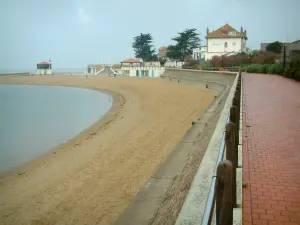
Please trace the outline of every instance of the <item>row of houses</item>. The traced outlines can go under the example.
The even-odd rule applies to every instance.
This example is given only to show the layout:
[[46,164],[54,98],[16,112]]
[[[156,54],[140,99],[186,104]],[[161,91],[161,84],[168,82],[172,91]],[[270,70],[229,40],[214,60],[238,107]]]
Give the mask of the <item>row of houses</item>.
[[[204,61],[211,60],[213,56],[227,56],[239,53],[246,53],[250,50],[247,47],[247,31],[242,27],[238,30],[227,23],[225,25],[215,30],[210,31],[208,27],[206,31],[205,44],[200,47],[193,50],[192,57],[195,60]],[[143,62],[140,60],[131,58],[122,61],[120,64],[113,65],[112,68],[117,74],[121,74],[125,76],[158,77],[163,73],[164,69],[159,62]],[[281,61],[289,62],[289,59],[293,56],[300,56],[300,40],[289,43],[282,43],[285,47],[285,52],[282,52],[281,57]],[[181,68],[184,63],[175,61],[168,58],[167,55],[168,47],[165,46],[160,47],[158,52],[159,58],[164,58],[167,60],[164,66],[167,67],[177,67]],[[52,67],[50,59],[49,62],[42,62],[37,64],[37,74],[52,74]],[[100,73],[104,70],[104,66],[99,64],[90,64],[87,69],[88,73]],[[266,51],[266,46],[271,43],[261,43],[261,51]]]
[[[202,61],[210,60],[213,56],[218,55],[216,56],[235,54],[241,52],[246,52],[247,50],[246,44],[248,39],[246,30],[241,27],[240,31],[238,31],[227,23],[225,25],[216,30],[211,31],[207,27],[206,38],[206,44],[198,48],[194,49],[192,55],[193,59],[197,60]],[[164,69],[159,62],[146,62],[144,63],[140,60],[131,58],[124,60],[119,64],[113,65],[112,69],[117,73],[127,76],[156,77],[163,73]],[[179,62],[173,61],[167,58],[167,53],[168,47],[164,46],[159,48],[159,58],[166,58],[167,62],[165,63],[165,67],[182,67],[183,62]],[[37,74],[52,74],[52,67],[50,59],[49,62],[42,62],[37,64]],[[89,73],[100,73],[104,68],[102,65],[94,64],[90,64],[87,69]]]
[[119,64],[116,64],[111,67],[114,72],[119,75],[125,76],[138,77],[158,77],[164,73],[165,69],[166,68],[162,67],[159,61],[145,62],[144,63],[140,60],[131,58],[124,60]]
[[[216,56],[235,54],[242,52],[246,52],[247,50],[246,44],[248,39],[246,30],[241,27],[240,31],[238,31],[228,24],[226,24],[220,28],[216,30],[210,31],[207,27],[206,40],[206,45],[204,45],[199,48],[193,50],[193,59],[203,61],[210,60],[213,56],[218,55]],[[112,70],[118,74],[125,76],[150,77],[158,77],[164,72],[165,68],[160,65],[160,62],[143,62],[140,60],[131,58],[122,61],[118,64],[112,66]],[[167,56],[168,46],[163,46],[159,48],[159,58],[163,58],[167,59],[167,60],[164,66],[167,67],[182,67],[183,62],[172,61],[170,58],[169,60]]]

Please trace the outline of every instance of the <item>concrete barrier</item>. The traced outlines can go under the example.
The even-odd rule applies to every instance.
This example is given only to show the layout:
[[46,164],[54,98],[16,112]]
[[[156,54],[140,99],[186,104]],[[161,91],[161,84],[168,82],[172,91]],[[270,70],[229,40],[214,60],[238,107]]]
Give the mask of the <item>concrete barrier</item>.
[[161,76],[161,78],[180,83],[186,83],[192,85],[196,85],[203,88],[207,88],[212,89],[216,91],[217,95],[219,95],[223,89],[227,86],[231,86],[232,85],[237,74],[236,72],[230,72],[208,71],[191,70],[181,69],[166,69],[165,73]]
[[215,115],[216,111],[222,102],[223,105],[226,100],[232,84],[235,76],[232,74],[229,75],[229,79],[228,84],[222,84],[217,78],[222,76],[218,74],[213,74],[214,76],[209,82],[203,78],[200,71],[194,71],[186,73],[186,70],[172,70],[167,69],[168,72],[160,77],[168,82],[170,77],[172,77],[171,82],[178,82],[178,78],[181,78],[179,83],[186,83],[190,85],[196,85],[205,88],[207,84],[209,88],[216,90],[217,94],[216,97],[210,105],[199,115],[199,119],[192,122],[194,123],[169,156],[165,163],[156,172],[148,181],[135,197],[135,198],[119,218],[115,221],[114,225],[146,224],[150,224],[161,204],[161,200],[165,195],[174,178],[180,173],[187,157],[193,150],[201,137],[207,125],[210,118]]
[[189,78],[198,80],[199,81],[206,81],[217,82],[226,85],[232,85],[235,79],[237,73],[235,72],[228,72],[210,71],[196,70],[176,69],[166,69],[165,73],[162,75],[167,76],[173,76],[179,78],[184,77],[185,79]]
[[[176,221],[175,225],[192,225],[201,224],[207,200],[211,186],[212,178],[214,175],[218,155],[221,144],[221,140],[225,129],[225,127],[232,102],[237,83],[237,73],[229,73],[234,79],[227,99],[224,107],[220,115],[220,117],[213,134],[206,151],[204,156],[193,181],[186,199]],[[219,81],[229,84],[231,79],[225,79],[221,77],[226,73],[216,72],[212,74],[212,72],[206,73],[198,76],[204,76],[201,78],[209,79],[216,79],[220,77]],[[227,71],[225,76],[228,74]]]

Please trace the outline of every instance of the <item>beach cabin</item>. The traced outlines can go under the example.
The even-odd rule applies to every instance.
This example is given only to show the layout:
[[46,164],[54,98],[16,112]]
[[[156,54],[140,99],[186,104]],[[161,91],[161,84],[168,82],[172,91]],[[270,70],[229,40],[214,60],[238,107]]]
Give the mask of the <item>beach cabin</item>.
[[52,66],[51,62],[48,62],[44,61],[37,64],[37,74],[40,75],[51,75],[52,73]]
[[139,60],[130,58],[130,59],[123,60],[121,63],[121,72],[123,76],[128,76],[135,77],[133,76],[140,77],[158,77],[165,71],[164,68],[165,67],[161,67],[160,62],[147,62],[143,63]]
[[122,75],[121,64],[115,64],[111,66],[111,69],[113,73],[116,73],[116,75]]
[[87,67],[87,73],[90,74],[98,74],[102,72],[105,68],[105,66],[101,64],[88,64]]

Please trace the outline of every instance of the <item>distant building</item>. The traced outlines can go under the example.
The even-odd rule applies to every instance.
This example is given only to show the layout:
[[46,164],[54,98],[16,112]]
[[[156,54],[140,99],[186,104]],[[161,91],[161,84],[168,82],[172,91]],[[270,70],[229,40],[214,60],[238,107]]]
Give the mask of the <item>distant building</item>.
[[37,74],[42,75],[51,75],[52,73],[52,65],[50,61],[49,62],[43,61],[44,62],[37,63]]
[[[300,40],[296,40],[298,41],[282,43],[282,46],[285,46],[285,55],[286,66],[288,65],[292,57],[300,57]],[[261,51],[267,51],[267,46],[272,43],[261,43]],[[280,57],[280,63],[283,63],[284,61],[284,52],[282,51],[281,50]]]
[[167,53],[168,47],[167,46],[163,46],[159,48],[159,53],[158,54],[160,58],[167,58]]
[[92,74],[98,74],[104,70],[105,66],[101,64],[88,64],[87,67],[87,73]]
[[119,75],[120,74],[122,74],[121,65],[122,64],[113,64],[115,65],[111,66],[112,71]]
[[202,47],[193,49],[193,55],[192,55],[194,60],[199,60],[200,62],[202,61],[206,61],[206,54],[207,50],[206,46],[200,46]]
[[248,39],[246,30],[245,30],[241,27],[240,31],[238,31],[228,24],[225,24],[225,25],[215,31],[210,32],[208,28],[207,27],[206,42],[206,49],[205,58],[206,60],[210,60],[213,56],[230,55],[248,51],[247,50],[247,48],[246,44]]
[[[285,46],[285,55],[286,59],[285,59],[287,67],[290,62],[290,60],[294,57],[299,57],[300,59],[300,40],[298,40],[290,43],[284,43],[283,46]],[[284,61],[284,53],[282,50],[280,57],[280,62],[283,63]]]
[[[267,51],[267,46],[273,42],[268,42],[270,43],[261,43],[261,51]],[[290,43],[281,43],[284,45],[288,45],[292,43]]]
[[133,76],[142,77],[159,77],[164,71],[164,67],[161,67],[160,62],[145,62],[144,64],[139,60],[131,58],[129,59],[123,60],[121,63],[121,74],[124,76],[130,76],[135,77]]
[[259,50],[263,51],[267,51],[267,46],[271,43],[261,43],[261,49]]

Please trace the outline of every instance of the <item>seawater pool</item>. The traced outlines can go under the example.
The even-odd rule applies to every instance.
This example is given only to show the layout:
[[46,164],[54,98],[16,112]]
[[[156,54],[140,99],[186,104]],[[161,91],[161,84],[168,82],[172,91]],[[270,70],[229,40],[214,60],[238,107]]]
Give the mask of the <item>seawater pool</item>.
[[111,96],[105,93],[93,90],[72,87],[50,86],[18,85],[6,85],[0,84],[0,173],[22,165],[36,158],[42,154],[72,138],[90,126],[98,120],[111,108],[113,101]]

